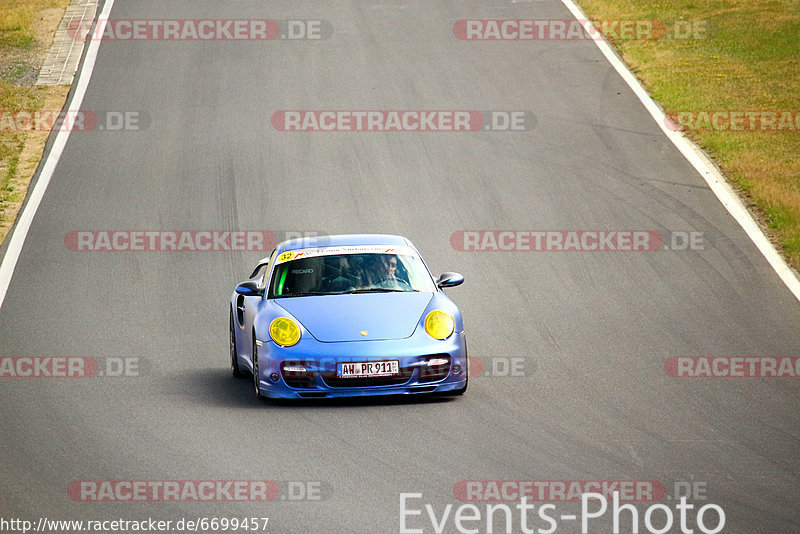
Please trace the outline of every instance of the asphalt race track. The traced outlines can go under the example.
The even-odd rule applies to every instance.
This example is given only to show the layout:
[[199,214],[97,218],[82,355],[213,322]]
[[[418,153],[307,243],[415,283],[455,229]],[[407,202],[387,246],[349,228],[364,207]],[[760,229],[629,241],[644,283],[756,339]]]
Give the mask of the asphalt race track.
[[[800,531],[800,392],[796,378],[674,378],[665,371],[666,359],[679,356],[784,357],[800,354],[800,305],[695,170],[685,161],[591,40],[480,42],[455,39],[452,25],[465,18],[572,19],[561,1],[454,1],[264,2],[253,0],[116,0],[111,19],[288,19],[325,21],[333,33],[321,40],[103,41],[82,108],[87,110],[140,112],[141,130],[73,132],[30,230],[0,314],[0,357],[80,356],[96,359],[104,375],[86,379],[0,377],[0,508],[3,518],[85,520],[269,517],[267,532],[436,532],[426,503],[445,532],[459,532],[454,518],[465,481],[540,481],[552,492],[552,481],[655,481],[680,533],[675,488],[693,487],[691,525],[699,507],[712,503],[725,510],[725,533],[790,533]],[[228,303],[231,290],[268,251],[166,252],[81,252],[65,246],[65,235],[78,230],[268,230],[274,233],[392,233],[410,237],[434,272],[461,271],[467,282],[447,292],[464,313],[470,353],[485,368],[458,399],[275,403],[256,401],[249,381],[231,378],[228,365]],[[279,110],[517,110],[535,118],[525,131],[426,132],[283,132],[269,120]],[[543,230],[658,231],[669,249],[675,236],[699,232],[702,248],[630,252],[462,251],[454,232]],[[93,502],[72,491],[79,481],[274,481],[281,488],[272,501]],[[460,531],[488,532],[485,502],[477,498],[479,520],[463,520]],[[551,495],[555,516],[581,513],[580,505]],[[589,522],[589,532],[612,532],[610,512]],[[558,520],[557,533],[581,532],[580,517]],[[106,376],[119,358],[136,365],[122,376]],[[641,517],[652,501],[636,503],[640,532],[648,532]],[[524,527],[511,499],[513,531]],[[400,513],[403,493],[423,494],[406,500],[407,516]],[[504,532],[504,515],[496,513],[494,530]],[[633,529],[629,515],[622,515],[622,533]],[[528,524],[546,530],[549,524],[534,518]],[[664,511],[657,511],[652,522],[663,526]]]

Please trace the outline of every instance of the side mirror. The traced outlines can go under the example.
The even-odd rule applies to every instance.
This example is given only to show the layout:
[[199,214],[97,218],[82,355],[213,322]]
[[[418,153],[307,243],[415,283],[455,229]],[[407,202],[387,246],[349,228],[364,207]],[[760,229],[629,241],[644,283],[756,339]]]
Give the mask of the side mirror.
[[258,280],[249,280],[236,285],[235,292],[239,295],[246,296],[263,296],[263,292],[258,287]]
[[253,271],[249,278],[255,278],[261,269],[267,265],[268,265],[268,259],[265,258],[265,259],[256,266]]
[[445,272],[437,279],[436,283],[437,287],[441,288],[458,286],[464,282],[464,278],[461,274],[453,272]]

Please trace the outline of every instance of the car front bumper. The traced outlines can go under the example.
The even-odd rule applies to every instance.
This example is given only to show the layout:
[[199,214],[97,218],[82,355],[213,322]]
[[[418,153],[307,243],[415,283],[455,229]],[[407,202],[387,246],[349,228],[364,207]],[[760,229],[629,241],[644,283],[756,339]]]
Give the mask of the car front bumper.
[[[462,331],[443,341],[416,334],[407,339],[322,343],[312,339],[304,339],[293,347],[280,347],[269,340],[258,346],[260,388],[262,395],[272,398],[329,398],[386,395],[429,394],[453,392],[464,388],[467,382],[467,353],[465,336]],[[399,374],[372,378],[341,378],[337,376],[337,364],[384,361],[399,361]]]

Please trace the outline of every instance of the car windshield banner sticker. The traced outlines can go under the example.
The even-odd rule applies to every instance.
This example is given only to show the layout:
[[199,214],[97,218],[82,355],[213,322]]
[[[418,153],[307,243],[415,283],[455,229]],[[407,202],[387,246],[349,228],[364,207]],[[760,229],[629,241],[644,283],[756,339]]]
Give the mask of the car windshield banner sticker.
[[278,264],[297,259],[324,256],[350,254],[393,254],[405,256],[416,256],[414,250],[406,246],[370,245],[357,245],[351,246],[323,247],[286,251],[279,255],[276,262]]

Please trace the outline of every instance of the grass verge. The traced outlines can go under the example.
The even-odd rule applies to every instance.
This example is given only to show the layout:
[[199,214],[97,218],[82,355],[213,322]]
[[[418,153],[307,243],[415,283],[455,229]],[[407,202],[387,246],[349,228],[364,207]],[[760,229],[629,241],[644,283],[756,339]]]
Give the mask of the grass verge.
[[34,113],[41,110],[59,110],[63,107],[68,91],[68,86],[48,87],[38,87],[34,85],[35,80],[69,0],[0,0],[0,243],[4,239],[15,219],[25,195],[30,181],[39,163],[49,131],[19,128],[16,119],[18,111]]
[[[788,0],[578,0],[586,15],[593,20],[647,20],[670,31],[653,33],[642,39],[610,39],[617,51],[652,96],[671,117],[675,117],[689,137],[708,153],[759,219],[767,234],[793,268],[800,271],[800,74],[800,1]],[[777,112],[775,125],[725,113],[703,116],[702,112]],[[779,120],[785,110],[792,112],[792,124]]]

